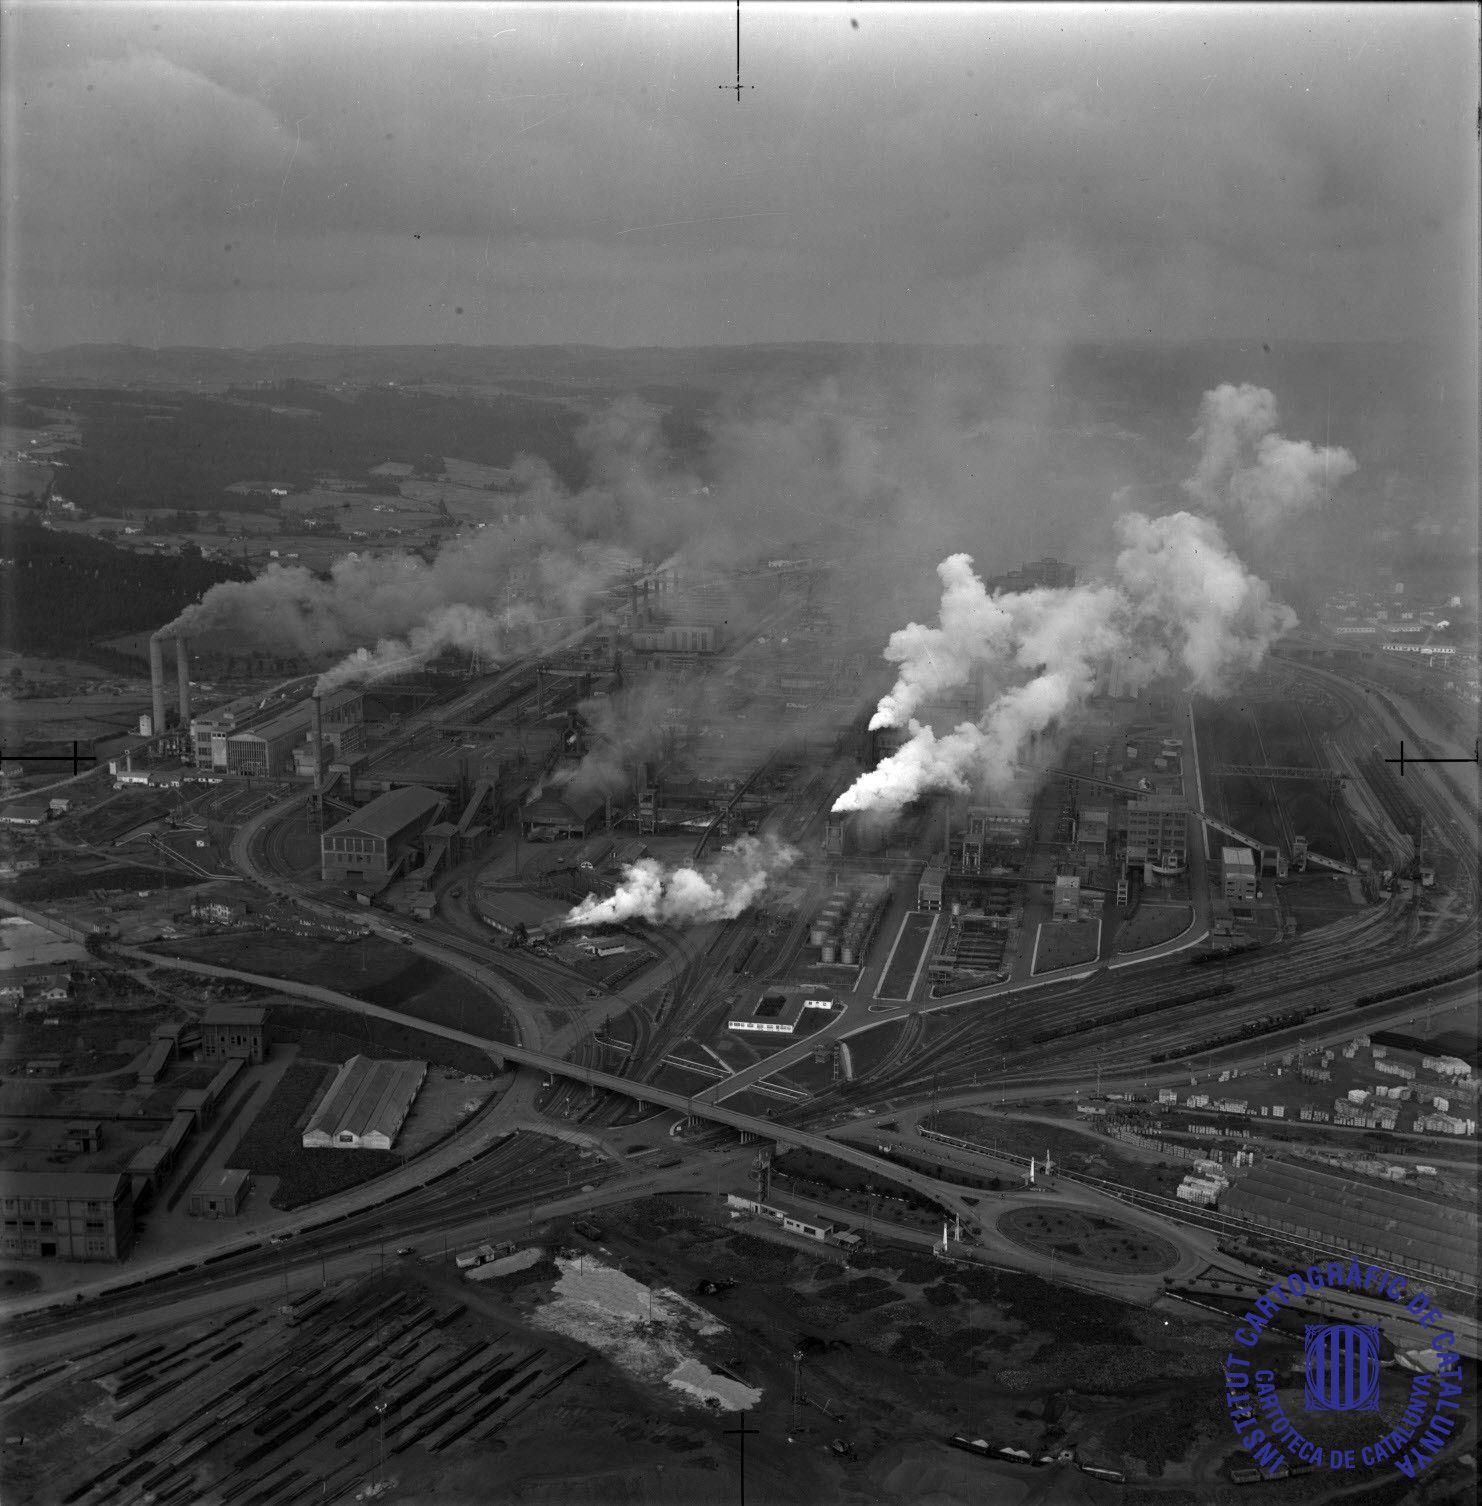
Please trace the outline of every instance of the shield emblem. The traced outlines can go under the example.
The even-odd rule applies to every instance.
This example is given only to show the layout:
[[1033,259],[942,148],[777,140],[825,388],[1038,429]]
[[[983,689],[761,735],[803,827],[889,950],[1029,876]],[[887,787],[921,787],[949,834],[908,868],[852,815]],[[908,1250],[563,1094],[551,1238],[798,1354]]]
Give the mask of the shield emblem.
[[1380,1332],[1378,1326],[1343,1324],[1305,1326],[1305,1407],[1307,1411],[1359,1412],[1379,1410]]

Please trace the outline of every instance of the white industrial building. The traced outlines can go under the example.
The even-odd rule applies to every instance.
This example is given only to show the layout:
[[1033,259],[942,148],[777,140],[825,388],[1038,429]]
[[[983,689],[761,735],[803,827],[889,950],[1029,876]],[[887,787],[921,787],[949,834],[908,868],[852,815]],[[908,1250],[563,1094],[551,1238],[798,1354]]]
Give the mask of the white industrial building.
[[791,1034],[795,1032],[802,1018],[804,1010],[809,1008],[827,1010],[835,1008],[832,993],[816,993],[808,986],[779,985],[769,989],[748,1008],[741,1010],[727,1020],[727,1028],[734,1031]]
[[391,1149],[426,1075],[426,1064],[420,1061],[376,1061],[358,1054],[344,1064],[320,1102],[302,1136],[304,1148]]
[[1223,898],[1228,901],[1247,902],[1254,900],[1257,886],[1257,873],[1253,854],[1247,846],[1229,845],[1221,848]]

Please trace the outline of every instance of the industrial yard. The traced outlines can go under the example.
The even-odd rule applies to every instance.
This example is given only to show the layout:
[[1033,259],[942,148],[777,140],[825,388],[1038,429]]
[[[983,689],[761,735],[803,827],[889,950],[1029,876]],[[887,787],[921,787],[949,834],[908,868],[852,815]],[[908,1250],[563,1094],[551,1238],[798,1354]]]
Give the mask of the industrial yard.
[[382,5],[347,27],[322,6],[195,7],[184,27],[126,6],[15,0],[2,49],[26,109],[4,160],[14,185],[0,417],[0,1506],[1469,1506],[1476,1498],[1482,1294],[1478,583],[1474,239],[1478,14],[1460,7],[1186,8],[1155,29],[1107,9],[869,6],[532,7]]
[[[1207,1383],[1202,1365],[1224,1340],[1205,1322],[1149,1315],[1022,1278],[967,1271],[904,1250],[849,1258],[736,1232],[682,1199],[607,1210],[601,1252],[591,1245],[489,1282],[469,1282],[449,1259],[400,1260],[384,1275],[266,1296],[166,1334],[118,1335],[85,1356],[11,1373],[4,1398],[8,1488],[18,1502],[111,1500],[121,1487],[152,1489],[160,1500],[308,1502],[352,1479],[360,1486],[386,1480],[387,1499],[476,1498],[490,1480],[528,1500],[571,1500],[581,1478],[600,1480],[609,1501],[664,1471],[675,1502],[722,1500],[736,1488],[736,1455],[715,1433],[712,1410],[743,1404],[756,1424],[787,1435],[786,1453],[748,1457],[748,1485],[774,1501],[865,1500],[870,1479],[905,1500],[907,1468],[954,1472],[937,1445],[914,1442],[961,1430],[1069,1461],[1052,1468],[1064,1499],[1100,1500],[1075,1459],[1143,1463],[1178,1481],[1217,1418],[1218,1388]],[[1146,1412],[1157,1387],[1204,1396],[1149,1431]],[[1024,1478],[1014,1464],[977,1466],[970,1478],[1011,1493]],[[60,1426],[78,1441],[76,1454],[37,1454],[31,1440]],[[776,1331],[796,1336],[796,1368],[768,1339]],[[678,1296],[706,1282],[731,1284],[721,1296]],[[848,1459],[827,1448],[840,1435],[849,1441]],[[1210,1477],[1210,1500],[1224,1500],[1218,1477]],[[606,1314],[594,1329],[580,1310]],[[698,1345],[705,1365],[683,1357]]]

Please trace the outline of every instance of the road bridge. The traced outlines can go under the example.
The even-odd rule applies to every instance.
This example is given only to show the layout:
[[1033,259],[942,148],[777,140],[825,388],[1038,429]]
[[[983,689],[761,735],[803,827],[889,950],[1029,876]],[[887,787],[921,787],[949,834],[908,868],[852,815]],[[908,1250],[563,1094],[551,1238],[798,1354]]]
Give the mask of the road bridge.
[[411,1016],[318,986],[121,946],[119,954],[160,966],[217,977],[231,977],[364,1015],[381,1018],[484,1051],[499,1070],[515,1065],[531,1067],[603,1091],[625,1096],[644,1106],[664,1109],[740,1131],[743,1140],[772,1142],[829,1156],[910,1188],[972,1225],[978,1223],[971,1204],[963,1202],[963,1194],[972,1192],[896,1165],[891,1160],[809,1131],[785,1125],[688,1094],[679,1093],[574,1062],[551,1052],[487,1037]]

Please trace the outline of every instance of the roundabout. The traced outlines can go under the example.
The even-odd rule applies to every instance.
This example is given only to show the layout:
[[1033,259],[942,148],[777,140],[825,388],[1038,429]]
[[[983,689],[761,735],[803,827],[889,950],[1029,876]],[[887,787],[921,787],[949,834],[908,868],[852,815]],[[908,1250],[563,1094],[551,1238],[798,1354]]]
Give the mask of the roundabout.
[[1155,1275],[1174,1268],[1182,1257],[1175,1244],[1154,1234],[1101,1215],[1067,1208],[1015,1207],[1002,1214],[993,1225],[997,1233],[1015,1245],[1039,1255],[1061,1259],[1070,1264],[1116,1273]]

